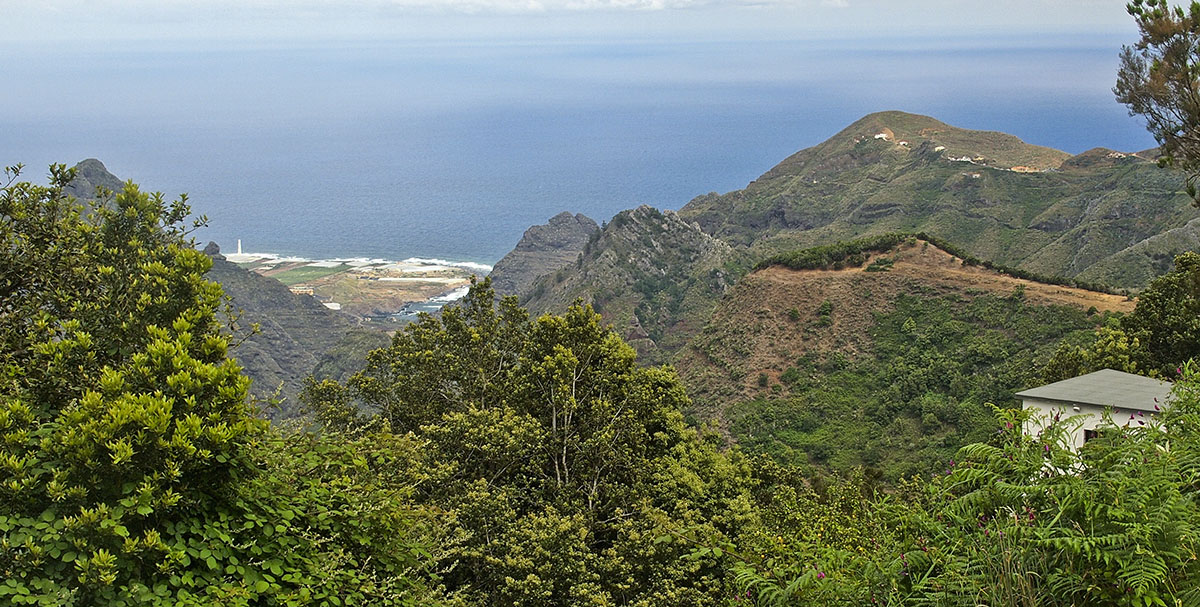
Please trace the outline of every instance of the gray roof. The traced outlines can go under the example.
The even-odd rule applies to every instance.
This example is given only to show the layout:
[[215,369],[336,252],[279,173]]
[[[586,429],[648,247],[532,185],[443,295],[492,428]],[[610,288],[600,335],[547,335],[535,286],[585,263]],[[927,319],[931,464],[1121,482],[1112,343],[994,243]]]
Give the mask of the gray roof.
[[1104,407],[1108,406],[1149,411],[1155,410],[1155,405],[1164,406],[1170,393],[1172,384],[1169,382],[1109,369],[1094,372],[1019,392],[1016,396],[1023,399],[1036,399],[1078,404],[1086,404]]

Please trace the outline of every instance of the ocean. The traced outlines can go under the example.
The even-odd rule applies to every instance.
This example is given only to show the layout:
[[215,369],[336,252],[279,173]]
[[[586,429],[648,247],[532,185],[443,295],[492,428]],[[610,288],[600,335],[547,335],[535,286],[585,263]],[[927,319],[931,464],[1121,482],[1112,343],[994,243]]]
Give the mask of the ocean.
[[99,158],[113,173],[170,196],[187,192],[194,212],[208,216],[208,226],[195,234],[201,245],[212,239],[230,252],[240,238],[244,250],[308,257],[438,258],[492,264],[512,248],[526,228],[566,209],[602,220],[641,203],[676,210],[697,195],[739,189],[793,152],[820,142],[869,112],[894,109],[926,114],[960,127],[1010,132],[1027,141],[1076,153],[1100,146],[1133,152],[1155,144],[1111,94],[1122,38],[1097,35],[1048,39],[869,39],[699,42],[695,41],[360,42],[296,44],[202,44],[128,43],[71,47],[2,43],[4,92],[0,93],[0,163],[25,163],[26,177],[41,181],[49,163]]

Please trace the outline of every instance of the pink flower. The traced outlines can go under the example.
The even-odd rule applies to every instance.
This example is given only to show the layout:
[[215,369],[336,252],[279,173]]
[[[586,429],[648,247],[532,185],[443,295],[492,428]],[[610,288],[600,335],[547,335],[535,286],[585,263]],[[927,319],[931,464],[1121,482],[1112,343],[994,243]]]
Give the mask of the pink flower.
[[825,578],[825,574],[822,572],[818,572],[817,577],[819,579],[823,579]]

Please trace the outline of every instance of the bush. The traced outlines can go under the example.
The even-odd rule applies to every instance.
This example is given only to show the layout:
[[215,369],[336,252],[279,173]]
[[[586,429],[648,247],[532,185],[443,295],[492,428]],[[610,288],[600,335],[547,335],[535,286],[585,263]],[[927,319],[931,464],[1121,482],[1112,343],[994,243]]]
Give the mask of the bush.
[[[221,287],[204,279],[211,260],[193,248],[180,224],[189,211],[183,199],[170,204],[127,183],[120,195],[104,195],[91,207],[62,194],[74,172],[55,165],[50,187],[17,182],[14,168],[0,200],[0,446],[0,604],[111,605],[277,605],[337,599],[351,604],[431,604],[436,600],[422,589],[429,577],[417,571],[424,560],[419,523],[389,480],[400,475],[374,476],[356,463],[368,453],[348,444],[299,458],[293,443],[281,457],[277,436],[251,414],[246,392],[249,382],[235,361],[226,358],[229,343],[217,314],[222,301]],[[349,479],[349,468],[370,479],[367,487]]]

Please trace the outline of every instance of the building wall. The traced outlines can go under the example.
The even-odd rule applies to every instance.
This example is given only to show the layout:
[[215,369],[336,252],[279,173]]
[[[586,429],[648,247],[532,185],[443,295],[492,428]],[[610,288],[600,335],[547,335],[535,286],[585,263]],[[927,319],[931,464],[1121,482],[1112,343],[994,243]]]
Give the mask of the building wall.
[[[1026,423],[1024,430],[1028,436],[1037,436],[1043,427],[1052,423],[1055,413],[1059,414],[1062,420],[1078,415],[1083,417],[1083,424],[1077,429],[1073,431],[1071,436],[1073,448],[1077,449],[1085,443],[1085,431],[1094,429],[1101,425],[1105,408],[1086,404],[1069,405],[1058,401],[1048,401],[1036,399],[1023,399],[1023,409],[1035,411]],[[1149,421],[1151,414],[1146,413],[1139,417],[1136,410],[1112,407],[1112,422],[1119,426],[1136,425],[1139,420]],[[1135,419],[1130,419],[1131,414]]]

